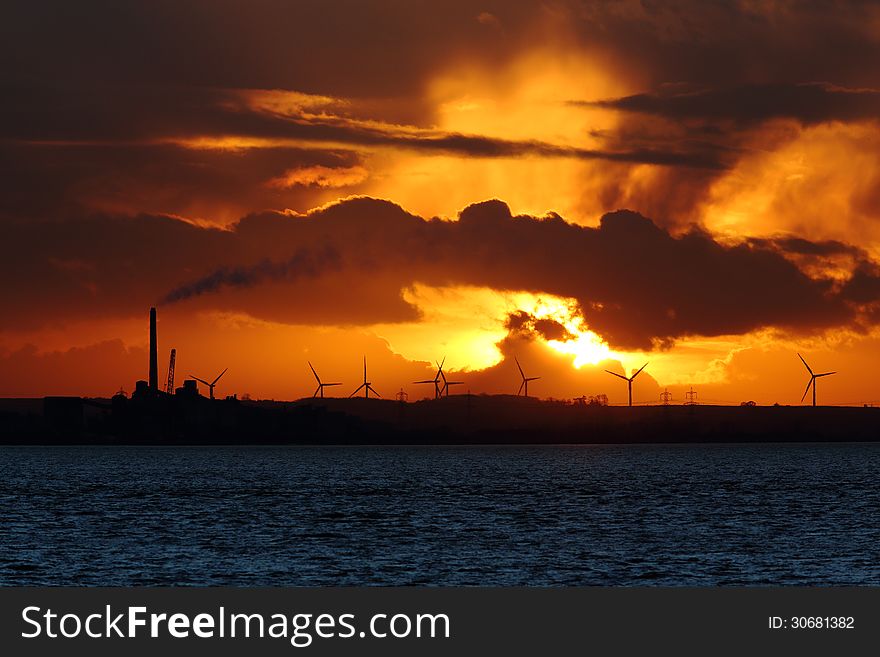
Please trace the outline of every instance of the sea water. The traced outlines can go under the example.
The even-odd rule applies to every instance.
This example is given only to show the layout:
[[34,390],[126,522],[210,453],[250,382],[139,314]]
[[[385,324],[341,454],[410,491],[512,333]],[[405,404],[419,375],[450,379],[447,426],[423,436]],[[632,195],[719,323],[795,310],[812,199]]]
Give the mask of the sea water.
[[799,585],[880,585],[880,444],[725,444],[721,445],[328,447],[0,447],[0,585],[222,585],[245,586],[308,585],[663,585],[682,586]]

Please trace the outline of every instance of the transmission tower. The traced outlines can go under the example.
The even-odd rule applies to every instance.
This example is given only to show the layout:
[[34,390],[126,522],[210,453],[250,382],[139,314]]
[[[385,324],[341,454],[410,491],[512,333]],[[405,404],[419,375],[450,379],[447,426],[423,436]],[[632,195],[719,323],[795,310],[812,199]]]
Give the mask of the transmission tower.
[[404,403],[408,401],[408,395],[404,390],[402,387],[399,392],[395,395],[397,400],[402,403]]
[[686,405],[697,405],[697,393],[691,386],[690,390],[685,392],[686,401]]
[[672,399],[672,395],[667,389],[663,389],[665,390],[660,394],[660,398],[663,405],[668,405]]
[[174,392],[175,364],[176,360],[176,349],[172,348],[170,352],[170,357],[166,390],[167,394],[172,395]]

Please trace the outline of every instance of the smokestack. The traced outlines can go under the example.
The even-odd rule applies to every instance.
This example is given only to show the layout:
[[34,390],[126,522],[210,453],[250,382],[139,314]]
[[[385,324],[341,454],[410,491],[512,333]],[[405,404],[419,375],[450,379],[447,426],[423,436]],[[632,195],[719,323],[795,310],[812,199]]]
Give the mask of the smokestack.
[[150,353],[149,376],[149,387],[151,391],[158,392],[158,372],[157,349],[156,307],[150,308]]

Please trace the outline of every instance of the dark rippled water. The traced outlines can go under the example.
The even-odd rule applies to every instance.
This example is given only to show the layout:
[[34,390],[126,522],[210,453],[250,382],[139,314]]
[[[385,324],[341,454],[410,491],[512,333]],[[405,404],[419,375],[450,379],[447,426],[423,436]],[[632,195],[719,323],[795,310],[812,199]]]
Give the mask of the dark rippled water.
[[402,585],[659,585],[880,584],[880,445],[777,445],[517,447],[77,447],[0,447],[0,585]]

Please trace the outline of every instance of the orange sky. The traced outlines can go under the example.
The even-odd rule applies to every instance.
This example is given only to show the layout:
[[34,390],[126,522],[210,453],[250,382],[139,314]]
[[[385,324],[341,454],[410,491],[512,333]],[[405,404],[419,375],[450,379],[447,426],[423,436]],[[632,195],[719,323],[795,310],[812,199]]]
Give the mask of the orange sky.
[[[880,56],[880,8],[863,4],[669,2],[653,8],[638,2],[448,2],[426,8],[415,3],[340,2],[337,12],[322,11],[321,3],[153,3],[124,10],[62,6],[48,16],[22,6],[6,25],[0,62],[11,100],[0,107],[0,221],[7,237],[0,244],[0,396],[110,395],[146,376],[147,310],[158,304],[161,374],[172,346],[178,351],[178,374],[211,378],[228,366],[217,393],[290,400],[313,392],[309,361],[345,394],[358,386],[366,354],[374,387],[386,397],[403,388],[415,399],[432,392],[410,382],[433,377],[432,361],[444,357],[462,392],[517,392],[516,356],[531,377],[530,393],[547,398],[606,393],[613,404],[626,402],[626,385],[602,370],[631,372],[650,362],[633,387],[637,403],[655,403],[666,386],[678,402],[692,385],[703,402],[798,403],[808,378],[796,351],[818,369],[840,372],[819,382],[820,403],[880,403],[878,329],[880,302],[880,73],[864,63]],[[104,39],[109,24],[119,39]]]

